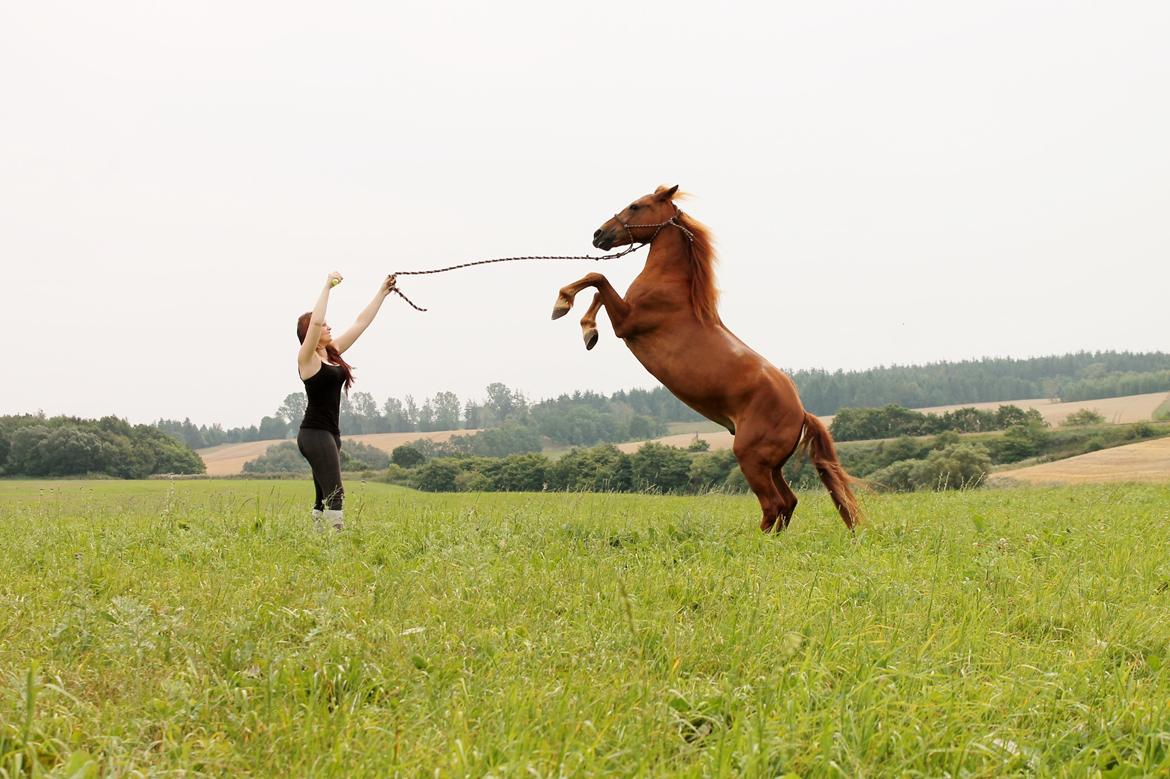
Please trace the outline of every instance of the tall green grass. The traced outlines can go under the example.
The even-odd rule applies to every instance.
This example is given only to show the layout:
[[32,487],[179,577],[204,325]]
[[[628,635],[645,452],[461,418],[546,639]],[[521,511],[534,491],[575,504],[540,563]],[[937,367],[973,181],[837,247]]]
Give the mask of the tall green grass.
[[1150,486],[869,496],[866,528],[852,538],[822,495],[805,496],[791,530],[775,538],[759,534],[754,498],[727,496],[684,498],[620,495],[424,495],[380,484],[349,484],[348,528],[341,536],[315,534],[306,515],[310,486],[294,482],[0,482],[0,775],[375,776],[1002,776],[1007,775],[1132,776],[1170,773],[1170,488]]

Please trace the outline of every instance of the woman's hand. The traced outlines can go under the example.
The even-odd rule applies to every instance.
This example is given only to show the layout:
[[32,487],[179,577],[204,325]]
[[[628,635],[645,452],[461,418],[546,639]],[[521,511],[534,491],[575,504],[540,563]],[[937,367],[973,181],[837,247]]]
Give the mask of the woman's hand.
[[396,276],[392,275],[388,275],[380,287],[380,292],[383,297],[388,296],[396,287]]
[[327,287],[331,288],[340,284],[343,279],[342,275],[338,271],[329,272],[327,279],[326,284]]

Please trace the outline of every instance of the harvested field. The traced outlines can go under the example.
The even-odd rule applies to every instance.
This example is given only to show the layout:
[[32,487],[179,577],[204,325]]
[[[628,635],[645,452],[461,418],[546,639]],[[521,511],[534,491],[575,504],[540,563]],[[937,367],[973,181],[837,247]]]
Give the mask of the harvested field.
[[1103,415],[1108,423],[1129,423],[1150,420],[1157,409],[1170,398],[1170,394],[1162,392],[1137,395],[1062,403],[1055,403],[1047,399],[1030,399],[984,403],[962,404],[916,409],[924,413],[942,413],[960,408],[973,407],[980,409],[994,409],[1004,405],[1013,405],[1026,409],[1036,408],[1050,425],[1059,425],[1068,415],[1083,409],[1092,409]]
[[[244,463],[262,455],[269,447],[282,442],[283,439],[228,444],[197,450],[206,465],[208,475],[215,476],[235,475],[242,473]],[[449,431],[363,434],[342,436],[343,441],[356,441],[390,452],[395,448],[403,444],[422,439],[438,442],[445,441],[455,435],[476,433],[476,430],[455,430]]]
[[1002,472],[989,476],[989,484],[1009,484],[1013,482],[1023,482],[1031,484],[1074,484],[1131,482],[1170,483],[1170,438],[1162,438],[1094,452],[1062,460]]
[[[1170,403],[1170,394],[1160,392],[1138,395],[1063,403],[1055,403],[1048,399],[1028,399],[979,403],[958,404],[914,409],[922,413],[940,414],[962,408],[992,410],[1004,405],[1013,405],[1025,409],[1037,409],[1050,425],[1057,426],[1069,415],[1083,409],[1092,409],[1103,415],[1106,422],[1119,424],[1150,420],[1158,409],[1165,403]],[[671,424],[672,434],[653,441],[657,443],[685,448],[694,438],[696,431],[700,438],[708,442],[712,450],[731,448],[733,437],[725,431],[708,432],[710,423],[696,422],[692,423],[675,423]],[[617,447],[628,454],[638,450],[646,441],[621,444]],[[820,417],[827,425],[832,423],[833,414]],[[693,432],[677,432],[688,428]]]

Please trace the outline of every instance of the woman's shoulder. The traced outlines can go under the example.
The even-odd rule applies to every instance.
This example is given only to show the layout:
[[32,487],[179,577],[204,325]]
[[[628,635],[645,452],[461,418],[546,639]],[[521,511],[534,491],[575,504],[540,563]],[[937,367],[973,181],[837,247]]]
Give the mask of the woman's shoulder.
[[307,361],[298,360],[298,372],[302,381],[307,381],[319,373],[324,364],[318,355],[314,353]]

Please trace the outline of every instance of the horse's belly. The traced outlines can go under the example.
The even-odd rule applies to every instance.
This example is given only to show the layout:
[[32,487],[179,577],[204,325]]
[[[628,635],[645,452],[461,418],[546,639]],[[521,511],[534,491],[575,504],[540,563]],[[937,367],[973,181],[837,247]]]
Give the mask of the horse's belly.
[[632,353],[647,370],[665,387],[683,403],[705,417],[725,427],[731,432],[735,433],[735,427],[729,411],[725,393],[727,373],[701,359],[686,359],[677,355],[672,359],[664,359],[659,355],[646,353],[626,341]]

